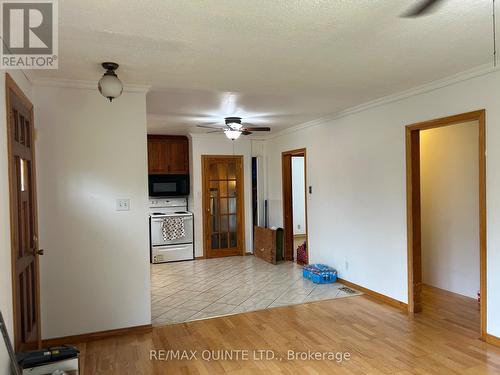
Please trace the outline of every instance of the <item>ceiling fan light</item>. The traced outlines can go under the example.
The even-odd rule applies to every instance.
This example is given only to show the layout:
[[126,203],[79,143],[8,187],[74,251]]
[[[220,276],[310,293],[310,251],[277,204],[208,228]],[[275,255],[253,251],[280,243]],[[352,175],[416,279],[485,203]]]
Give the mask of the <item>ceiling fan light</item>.
[[240,123],[233,122],[233,123],[226,124],[234,130],[238,130],[238,131],[244,126]]
[[241,134],[241,131],[237,130],[229,130],[229,129],[224,131],[225,134],[228,139],[235,140],[239,138]]
[[118,64],[112,63],[102,63],[103,67],[107,70],[99,81],[98,84],[98,88],[100,93],[111,101],[121,95],[123,91],[123,85],[122,83],[114,71],[118,68]]

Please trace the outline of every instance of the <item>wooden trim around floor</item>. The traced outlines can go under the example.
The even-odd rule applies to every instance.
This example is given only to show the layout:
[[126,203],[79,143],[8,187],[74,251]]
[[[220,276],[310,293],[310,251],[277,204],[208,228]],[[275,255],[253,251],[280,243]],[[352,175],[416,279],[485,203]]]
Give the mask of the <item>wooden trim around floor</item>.
[[71,344],[73,345],[86,342],[98,340],[105,339],[112,337],[134,334],[146,334],[152,332],[152,327],[151,323],[146,325],[136,326],[124,328],[90,333],[57,338],[42,340],[42,347],[48,347],[64,345]]
[[417,146],[419,148],[419,131],[474,121],[478,121],[479,137],[478,135],[479,151],[479,243],[480,260],[481,326],[480,330],[481,337],[484,341],[488,341],[487,328],[487,245],[486,184],[486,111],[483,109],[475,111],[414,124],[406,126],[406,157],[407,205],[407,226],[408,286],[408,311],[411,313],[420,311],[420,297],[422,271],[421,267],[420,198],[419,193],[420,189],[413,185],[420,184],[419,177],[420,169]]
[[195,260],[205,259],[205,256],[201,255],[203,256],[199,256],[195,257]]
[[387,296],[364,287],[341,278],[337,278],[338,282],[343,284],[349,287],[360,291],[384,303],[402,310],[407,311],[408,305],[405,303]]
[[488,334],[486,334],[486,338],[485,341],[490,344],[493,345],[500,347],[500,338],[496,336]]

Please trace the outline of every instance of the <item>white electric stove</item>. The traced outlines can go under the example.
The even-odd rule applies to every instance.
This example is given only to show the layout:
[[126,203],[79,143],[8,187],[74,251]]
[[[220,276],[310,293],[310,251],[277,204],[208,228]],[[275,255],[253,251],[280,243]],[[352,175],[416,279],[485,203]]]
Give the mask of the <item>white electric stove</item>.
[[[193,213],[188,211],[187,197],[174,197],[172,198],[150,198],[149,204],[150,218],[150,223],[151,263],[159,263],[188,260],[194,260]],[[176,226],[176,234],[172,236],[171,232],[174,225]]]

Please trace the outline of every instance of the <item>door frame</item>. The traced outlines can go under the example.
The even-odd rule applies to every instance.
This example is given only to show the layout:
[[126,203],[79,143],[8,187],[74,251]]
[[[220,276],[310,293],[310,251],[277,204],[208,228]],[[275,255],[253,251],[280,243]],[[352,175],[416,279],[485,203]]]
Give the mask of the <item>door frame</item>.
[[[304,180],[305,202],[305,215],[306,237],[306,252],[308,260],[309,258],[309,245],[308,236],[309,232],[308,227],[308,213],[307,190],[307,152],[306,148],[301,148],[282,152],[282,192],[283,212],[284,246],[284,254],[285,260],[289,260],[293,261],[294,244],[293,237],[293,207],[292,184],[292,170],[291,166],[292,156],[304,156]],[[287,230],[287,228],[292,228],[292,230]]]
[[[11,119],[10,112],[10,91],[14,92],[17,97],[30,109],[30,119],[32,135],[32,142],[31,147],[33,172],[36,177],[36,164],[35,153],[36,141],[34,123],[34,108],[32,103],[19,87],[10,75],[5,73],[6,109],[7,143],[9,186],[10,233],[11,239],[11,267],[12,289],[13,312],[14,332],[14,348],[18,351],[20,344],[20,332],[18,332],[19,323],[18,320],[20,317],[17,308],[17,300],[16,296],[17,288],[16,261],[17,256],[16,241],[13,222],[17,219],[14,213],[14,206],[16,203],[15,173],[12,161],[13,152]],[[41,348],[41,319],[40,296],[40,276],[39,257],[35,255],[35,271],[37,278],[35,291],[36,295],[37,342],[37,346]],[[32,187],[33,193],[34,234],[38,237],[38,216],[36,178],[34,178]],[[36,244],[38,247],[38,239]]]
[[420,131],[474,121],[478,121],[479,134],[478,138],[479,146],[479,233],[480,271],[480,286],[481,300],[480,305],[481,327],[480,331],[482,339],[486,339],[487,333],[487,244],[486,232],[487,228],[486,205],[486,110],[480,110],[418,123],[406,125],[406,174],[407,196],[407,236],[408,274],[408,313],[415,313],[420,312],[422,308],[420,298],[422,279],[421,250],[420,166]]
[[[201,155],[202,185],[203,235],[203,258],[210,258],[245,255],[246,250],[245,225],[245,210],[244,159],[244,155]],[[238,238],[241,242],[241,249],[238,249],[239,251],[227,254],[210,254],[209,247],[210,238],[209,221],[207,217],[207,213],[209,210],[209,201],[207,194],[208,173],[206,172],[205,163],[211,159],[233,159],[239,162],[241,166],[238,177],[240,181],[237,185],[237,200],[238,214],[240,224],[238,228]]]

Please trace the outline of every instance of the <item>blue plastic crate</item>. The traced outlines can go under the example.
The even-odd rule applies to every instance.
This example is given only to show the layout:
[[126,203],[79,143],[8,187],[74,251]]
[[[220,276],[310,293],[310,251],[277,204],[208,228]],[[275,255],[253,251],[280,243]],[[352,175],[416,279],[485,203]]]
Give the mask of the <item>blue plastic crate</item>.
[[337,271],[331,267],[323,264],[314,264],[308,265],[303,267],[303,277],[309,279],[315,283],[322,284],[333,283],[337,281]]

